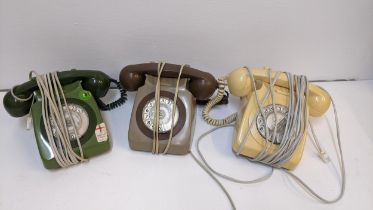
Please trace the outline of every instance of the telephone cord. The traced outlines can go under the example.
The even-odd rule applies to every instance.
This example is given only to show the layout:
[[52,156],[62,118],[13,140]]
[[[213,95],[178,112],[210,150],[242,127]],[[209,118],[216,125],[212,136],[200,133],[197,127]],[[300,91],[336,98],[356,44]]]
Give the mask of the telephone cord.
[[[262,109],[264,103],[270,95],[273,97],[273,95],[270,90],[274,85],[279,76],[279,74],[276,74],[274,80],[274,82],[269,85],[270,87],[267,92],[264,99],[261,101],[260,101],[258,96],[256,93],[256,91],[254,91],[255,93],[256,102],[258,106],[259,107],[259,112],[257,112],[256,111],[256,115],[253,119],[249,125],[248,131],[251,131],[254,125],[253,121],[259,113],[264,117],[263,109],[263,107]],[[273,142],[268,142],[268,135],[265,135],[265,149],[264,149],[260,152],[256,158],[258,158],[262,157],[263,154],[267,152],[268,149],[272,146]],[[236,155],[238,155],[242,152],[241,151],[247,140],[247,137],[248,133],[249,132],[247,132],[244,139],[241,143],[237,152]],[[250,77],[254,90],[256,90],[256,84],[252,77]],[[269,133],[268,132],[268,128],[266,126],[265,128],[265,134]],[[267,124],[265,118],[263,118],[265,126]],[[271,76],[271,74],[269,71],[269,76]],[[276,119],[277,119],[276,113],[275,115]]]
[[[228,124],[233,122],[236,121],[237,113],[237,112],[234,113],[222,119],[215,119],[210,117],[209,114],[213,107],[216,105],[223,99],[226,85],[224,81],[225,80],[226,80],[227,75],[223,77],[218,79],[218,91],[217,95],[208,102],[204,107],[202,111],[202,116],[206,123],[207,123],[214,126],[220,126]],[[266,94],[265,99],[269,97],[269,90]]]
[[[161,75],[166,63],[164,62],[160,62],[159,64],[158,62],[157,76],[157,80],[155,92],[155,115],[153,125],[154,125],[153,130],[153,146],[152,153],[155,154],[159,154],[159,127],[160,103],[161,79]],[[179,89],[179,84],[183,70],[186,65],[185,64],[180,67],[178,76],[177,78],[175,90],[174,97],[172,104],[171,123],[171,127],[168,140],[165,148],[162,153],[163,155],[167,154],[172,142],[175,116]]]
[[160,153],[159,152],[159,109],[160,109],[159,105],[160,99],[159,101],[160,93],[160,86],[161,74],[165,65],[165,63],[164,62],[160,62],[159,64],[158,62],[157,75],[157,79],[155,93],[155,98],[154,96],[155,104],[155,114],[153,124],[153,147],[152,152],[156,154]]
[[186,64],[182,65],[179,71],[179,72],[176,84],[175,92],[173,102],[172,114],[171,119],[171,128],[168,141],[166,147],[163,152],[163,154],[167,154],[168,151],[171,144],[172,138],[173,137],[174,121],[176,109],[176,104],[178,97],[179,88],[179,84],[182,73],[185,66],[185,65]]
[[308,136],[312,137],[310,138],[313,145],[317,151],[317,152],[321,154],[324,151],[319,143],[318,139],[316,137],[316,139],[311,136],[316,136],[315,135],[314,129],[310,121],[308,123],[310,129],[308,130],[311,130],[311,134],[313,135],[310,135],[308,132]]
[[224,125],[229,124],[235,121],[237,117],[237,113],[234,113],[230,115],[225,118],[221,119],[213,119],[209,117],[209,113],[213,107],[217,104],[223,99],[225,92],[225,82],[224,84],[225,76],[224,78],[220,78],[216,81],[218,81],[218,91],[217,95],[206,104],[202,112],[202,116],[203,118],[208,124],[216,126],[220,126]]
[[[267,179],[272,175],[273,169],[267,174],[263,176],[253,180],[243,180],[237,179],[233,177],[229,176],[219,172],[212,167],[208,163],[205,157],[201,151],[200,148],[200,143],[203,138],[219,129],[227,127],[234,127],[234,125],[232,124],[226,124],[228,125],[224,125],[216,127],[204,133],[198,137],[196,144],[196,148],[197,152],[200,157],[202,162],[206,165],[207,168],[215,174],[225,179],[229,180],[233,182],[245,184],[257,183],[263,181]],[[250,159],[247,160],[251,161]]]
[[117,80],[110,78],[109,80],[110,82],[115,84],[116,87],[112,88],[113,89],[118,89],[120,93],[120,95],[119,99],[108,104],[105,104],[101,99],[97,98],[96,100],[97,104],[101,110],[105,111],[109,111],[119,107],[125,103],[127,99],[127,96],[126,91]]
[[209,168],[204,165],[204,163],[199,160],[193,153],[194,152],[190,152],[191,155],[194,161],[210,176],[218,185],[222,190],[228,199],[233,210],[236,210],[236,207],[234,202],[231,196],[227,190],[224,186],[214,175]]
[[[227,127],[234,127],[234,125],[232,124],[225,124],[227,125],[222,125],[209,130],[204,133],[198,137],[196,144],[196,147],[197,153],[201,160],[199,160],[195,154],[192,151],[190,152],[192,157],[199,166],[215,181],[224,193],[229,201],[231,206],[233,210],[237,210],[234,202],[230,194],[223,184],[221,182],[216,176],[218,176],[229,181],[242,184],[249,184],[258,183],[266,180],[272,176],[273,172],[273,167],[269,168],[272,169],[266,174],[258,178],[251,180],[241,180],[225,174],[214,169],[208,162],[200,149],[200,142],[201,142],[203,138],[219,129]],[[246,158],[246,159],[250,161],[250,159]]]
[[[160,87],[160,82],[161,74],[164,68],[165,64],[163,61],[158,64],[158,71],[156,87],[155,94],[155,113],[153,133],[153,151],[152,149],[153,154],[158,154],[159,143],[158,136],[159,117]],[[183,69],[186,65],[182,65],[179,71],[178,78],[177,77],[175,92],[173,102],[171,125],[171,128],[168,141],[166,147],[162,153],[163,155],[167,154],[171,144],[172,139],[172,135],[174,127],[174,117],[175,115],[179,88],[179,84],[181,77]],[[201,161],[199,161],[197,157],[190,151],[191,155],[193,159],[220,187],[227,197],[233,209],[236,209],[234,202],[229,193],[219,180],[208,169],[212,167],[207,168]],[[198,148],[198,152],[201,156],[201,154]],[[223,94],[224,96],[224,89]]]
[[[305,76],[294,76],[289,73],[286,73],[289,81],[289,107],[285,131],[278,148],[272,155],[267,154],[266,158],[259,159],[254,157],[253,161],[259,161],[276,168],[281,168],[282,164],[288,161],[300,143],[304,136],[306,131],[308,119],[308,111],[307,107],[308,93],[308,83]],[[341,199],[344,193],[345,187],[345,170],[342,150],[341,147],[339,123],[335,104],[333,98],[329,95],[332,103],[335,119],[339,151],[337,153],[338,163],[340,167],[341,178],[342,180],[340,194],[334,199],[329,200],[322,197],[314,191],[312,189],[293,173],[284,169],[280,169],[287,173],[309,193],[316,198],[325,203],[334,203]],[[319,152],[323,151],[321,148],[311,124],[310,126],[313,139],[318,146],[316,147]],[[254,80],[254,76],[248,68],[247,69],[251,79]],[[258,103],[257,91],[254,85],[254,92]],[[269,91],[274,92],[272,84]],[[272,136],[277,137],[275,128],[275,130]],[[274,84],[272,80],[270,78],[270,83]],[[275,123],[276,128],[279,123]],[[319,154],[321,157],[325,154]],[[274,102],[275,99],[271,98]],[[289,123],[293,124],[288,126]]]
[[[340,137],[340,129],[339,124],[338,115],[335,103],[333,98],[330,96],[334,114],[334,118],[336,127],[337,145],[338,150],[337,150],[336,154],[337,154],[338,163],[341,176],[341,188],[339,194],[333,199],[327,199],[321,196],[316,192],[309,186],[300,178],[293,173],[289,171],[282,169],[281,170],[288,174],[312,196],[325,203],[328,204],[334,203],[338,201],[343,197],[345,190],[346,183],[346,179],[345,166],[344,159]],[[311,132],[314,139],[317,143],[319,146],[319,143],[316,135],[311,126]],[[322,153],[320,154],[319,154],[324,162],[323,155],[326,153]],[[335,143],[334,139],[332,138],[333,143]],[[324,88],[320,87],[321,89],[325,90]],[[319,148],[321,149],[320,145]]]
[[[274,124],[275,125],[273,134],[269,137],[268,129],[265,130],[265,147],[252,161],[258,161],[281,169],[283,163],[288,161],[302,140],[305,132],[306,122],[308,122],[307,115],[307,109],[305,104],[307,104],[307,82],[304,76],[293,76],[287,73],[289,84],[289,101],[287,119],[283,135],[277,148],[271,155],[269,150],[278,137],[277,132],[277,118]],[[263,110],[263,108],[258,101],[257,88],[253,82],[254,93],[256,101],[259,105],[258,106],[260,113],[263,117],[265,126],[267,124]],[[248,129],[244,139],[241,143],[240,148],[237,152],[239,155],[242,151],[243,145],[245,144],[251,129]],[[274,105],[275,100],[272,95],[272,105],[274,112],[274,116],[277,117],[276,113],[275,104]],[[250,70],[247,68],[249,74],[251,79],[255,80]],[[273,87],[270,85],[269,90],[270,90],[271,94],[274,92]],[[253,119],[248,127],[253,127],[254,121]],[[297,88],[293,91],[294,81],[295,80]],[[268,69],[269,77],[271,79],[270,69]],[[274,81],[270,79],[270,84]],[[272,141],[268,139],[272,137]],[[293,102],[297,99],[296,103]]]
[[[62,87],[58,78],[57,72],[50,73],[43,75],[39,75],[33,71],[36,77],[36,81],[40,91],[42,107],[42,116],[48,141],[57,163],[62,167],[66,167],[77,164],[82,161],[87,161],[84,156],[79,137],[76,130],[74,118],[72,116],[65,98]],[[71,121],[74,135],[78,144],[79,151],[79,155],[75,153],[71,145],[69,132],[67,127],[66,114]],[[55,131],[54,133],[52,128],[53,126]]]

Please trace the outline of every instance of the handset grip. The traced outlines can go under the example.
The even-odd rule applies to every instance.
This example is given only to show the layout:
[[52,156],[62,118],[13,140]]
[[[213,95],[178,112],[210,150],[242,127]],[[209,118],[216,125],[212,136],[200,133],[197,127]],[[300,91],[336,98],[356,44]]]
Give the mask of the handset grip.
[[[76,81],[81,80],[83,89],[90,91],[95,98],[98,99],[101,97],[105,96],[110,86],[110,77],[104,73],[100,71],[90,70],[78,70],[72,69],[74,70],[58,72],[58,77],[60,81],[61,85],[64,85],[72,83]],[[32,100],[22,101],[14,97],[11,93],[11,90],[3,97],[3,103],[6,110],[11,116],[16,117],[22,117],[28,113],[32,104]],[[15,86],[13,89],[13,93],[19,98],[29,98],[34,91],[38,90],[38,85],[34,76],[31,80],[20,85]]]
[[[309,114],[314,117],[318,117],[322,115],[327,111],[329,107],[331,102],[330,95],[323,89],[318,86],[313,84],[309,84],[309,99],[308,97]],[[228,79],[228,86],[231,93],[236,96],[244,96],[249,95],[252,91],[252,84],[250,76],[246,67],[236,69],[229,74]],[[263,68],[254,68],[250,70],[254,76],[255,81],[261,81],[269,83],[269,79],[267,70]],[[276,82],[276,86],[284,87],[285,88],[289,88],[288,79],[286,73],[281,72]],[[274,72],[271,76],[272,80],[275,76]]]
[[[192,68],[188,66],[184,66],[181,78],[189,78],[188,87],[189,91],[195,96],[197,100],[205,100],[209,98],[214,92],[218,86],[216,79],[209,73]],[[158,63],[143,63],[141,64],[129,65],[125,67],[121,70],[120,77],[120,81],[122,85],[126,90],[131,91],[136,91],[140,87],[144,85],[146,77],[146,74],[154,76],[158,76]],[[161,77],[172,78],[177,78],[181,67],[180,65],[166,63],[164,67],[162,72]]]

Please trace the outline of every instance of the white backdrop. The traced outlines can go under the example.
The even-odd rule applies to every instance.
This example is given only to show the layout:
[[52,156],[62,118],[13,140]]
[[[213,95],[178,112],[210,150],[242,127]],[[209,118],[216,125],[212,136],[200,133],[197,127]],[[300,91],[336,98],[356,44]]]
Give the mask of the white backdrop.
[[252,0],[221,1],[213,0],[160,0],[156,1],[146,0],[82,0],[78,1],[66,0],[51,1],[47,0],[0,0],[0,88],[6,88],[26,80],[28,72],[32,69],[42,72],[74,68],[83,69],[100,69],[115,77],[124,65],[136,63],[161,60],[180,64],[187,63],[194,67],[211,72],[217,76],[228,73],[232,69],[243,65],[254,66],[270,66],[274,68],[308,75],[312,79],[325,79],[348,78],[373,79],[373,0]]

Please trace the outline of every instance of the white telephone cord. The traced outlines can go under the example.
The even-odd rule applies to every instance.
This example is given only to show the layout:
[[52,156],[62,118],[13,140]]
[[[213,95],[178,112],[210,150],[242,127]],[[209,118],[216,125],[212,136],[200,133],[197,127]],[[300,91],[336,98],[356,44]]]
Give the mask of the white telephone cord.
[[[161,75],[163,70],[166,63],[164,62],[160,62],[158,63],[157,76],[157,80],[155,92],[155,112],[153,132],[153,144],[152,153],[155,154],[159,154],[159,130],[160,102],[161,80]],[[163,155],[167,154],[168,151],[171,145],[172,140],[173,136],[174,123],[176,110],[178,96],[179,90],[179,84],[183,70],[186,65],[185,64],[180,67],[175,89],[174,97],[172,105],[173,105],[171,117],[171,128],[169,136],[166,147],[162,153]]]

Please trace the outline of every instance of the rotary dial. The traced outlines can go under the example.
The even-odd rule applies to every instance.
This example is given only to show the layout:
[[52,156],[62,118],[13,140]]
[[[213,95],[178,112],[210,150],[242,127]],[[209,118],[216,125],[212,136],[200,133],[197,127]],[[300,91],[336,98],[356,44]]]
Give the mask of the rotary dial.
[[[262,136],[263,138],[267,138],[270,141],[276,144],[280,144],[283,136],[286,125],[287,117],[288,113],[288,109],[287,107],[282,105],[276,104],[275,107],[276,115],[273,108],[272,104],[263,108],[263,112],[264,116],[263,115],[259,113],[256,120],[257,128],[259,132]],[[274,133],[275,127],[277,124],[276,136],[274,136]],[[266,133],[266,128],[267,130],[267,136]],[[277,120],[276,122],[276,118],[277,116]]]
[[[89,124],[89,117],[87,111],[81,106],[76,104],[70,103],[68,103],[67,106],[63,106],[64,117],[65,117],[68,133],[69,133],[70,141],[73,141],[77,139],[74,130],[74,125],[75,123],[75,127],[78,137],[80,138],[84,135],[88,128]],[[50,120],[52,128],[52,132],[54,137],[57,137],[57,129],[55,120],[53,120],[50,116]],[[67,107],[70,111],[71,115],[71,118],[67,110]]]
[[[159,126],[158,131],[161,133],[165,133],[171,130],[172,126],[172,120],[173,102],[174,101],[169,98],[160,96],[159,117]],[[154,127],[155,109],[155,100],[153,99],[146,103],[142,111],[142,120],[146,127],[153,131]],[[178,121],[179,115],[179,111],[177,106],[176,106],[173,125],[175,126]]]

